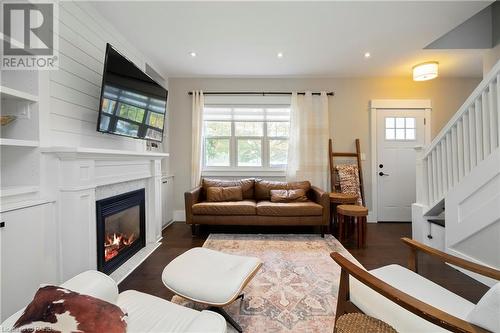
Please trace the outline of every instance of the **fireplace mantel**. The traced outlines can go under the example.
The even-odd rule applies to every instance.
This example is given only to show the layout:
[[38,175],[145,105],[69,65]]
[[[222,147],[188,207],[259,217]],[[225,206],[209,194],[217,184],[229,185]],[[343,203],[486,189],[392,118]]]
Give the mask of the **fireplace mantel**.
[[46,147],[40,149],[45,157],[44,167],[50,178],[46,179],[48,189],[56,197],[60,198],[58,213],[61,255],[61,276],[63,281],[85,270],[97,268],[96,237],[96,189],[111,186],[121,185],[139,181],[144,183],[146,198],[146,247],[154,246],[161,237],[162,214],[161,181],[161,160],[169,156],[165,153],[151,152],[143,152],[75,147]]
[[156,160],[160,160],[170,155],[167,153],[149,152],[126,151],[122,150],[104,149],[58,146],[54,146],[50,147],[41,147],[41,153],[51,153],[56,155],[61,159],[76,159],[80,158],[85,159],[119,159],[126,158]]

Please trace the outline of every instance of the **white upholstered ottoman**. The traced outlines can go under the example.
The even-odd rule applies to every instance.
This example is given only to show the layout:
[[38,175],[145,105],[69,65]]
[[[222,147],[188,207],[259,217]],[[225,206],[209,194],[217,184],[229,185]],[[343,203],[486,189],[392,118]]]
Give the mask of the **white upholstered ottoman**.
[[240,298],[243,299],[242,291],[263,264],[258,258],[234,255],[199,247],[187,251],[170,262],[165,268],[162,274],[162,278],[164,285],[175,294],[198,303],[209,305],[211,310],[220,313],[238,332],[242,332],[241,327],[221,308]]

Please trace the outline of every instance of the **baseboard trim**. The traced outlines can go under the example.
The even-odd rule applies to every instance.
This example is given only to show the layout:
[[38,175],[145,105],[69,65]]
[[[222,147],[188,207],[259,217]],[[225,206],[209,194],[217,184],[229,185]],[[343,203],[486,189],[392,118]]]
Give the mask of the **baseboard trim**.
[[176,221],[186,221],[186,219],[185,210],[175,210],[173,216],[174,217],[173,220]]
[[378,222],[376,216],[374,216],[374,212],[373,211],[369,211],[368,213],[367,220],[368,223],[376,223]]

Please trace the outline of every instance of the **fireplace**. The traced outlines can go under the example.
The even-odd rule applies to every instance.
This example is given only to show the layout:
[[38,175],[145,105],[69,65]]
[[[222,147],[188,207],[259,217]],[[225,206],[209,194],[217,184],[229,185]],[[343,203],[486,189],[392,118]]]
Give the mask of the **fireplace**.
[[96,200],[97,228],[97,258],[98,270],[103,272],[109,274],[115,270],[138,251],[145,246],[145,189],[141,189],[97,201]]

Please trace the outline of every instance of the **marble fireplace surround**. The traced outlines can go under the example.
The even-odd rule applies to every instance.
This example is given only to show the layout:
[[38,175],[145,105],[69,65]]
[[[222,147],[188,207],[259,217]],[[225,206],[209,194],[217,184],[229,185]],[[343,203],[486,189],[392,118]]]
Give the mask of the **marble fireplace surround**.
[[97,268],[96,231],[96,216],[95,201],[141,188],[145,188],[146,204],[146,247],[142,249],[110,275],[118,282],[122,280],[160,245],[162,220],[161,175],[161,160],[169,154],[152,152],[139,152],[99,149],[64,147],[41,148],[46,158],[44,165],[48,176],[44,187],[56,197],[58,215],[59,249],[59,278],[64,281],[83,271]]

